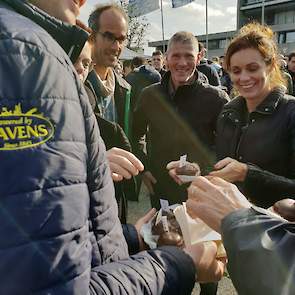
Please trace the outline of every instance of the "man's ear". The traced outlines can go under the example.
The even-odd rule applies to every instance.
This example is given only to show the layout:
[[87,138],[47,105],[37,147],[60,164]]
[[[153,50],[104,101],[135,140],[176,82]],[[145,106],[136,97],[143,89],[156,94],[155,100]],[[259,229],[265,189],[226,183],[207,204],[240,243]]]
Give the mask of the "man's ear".
[[199,65],[200,63],[201,58],[202,60],[202,56],[201,52],[197,52],[199,53],[196,55],[196,64]]

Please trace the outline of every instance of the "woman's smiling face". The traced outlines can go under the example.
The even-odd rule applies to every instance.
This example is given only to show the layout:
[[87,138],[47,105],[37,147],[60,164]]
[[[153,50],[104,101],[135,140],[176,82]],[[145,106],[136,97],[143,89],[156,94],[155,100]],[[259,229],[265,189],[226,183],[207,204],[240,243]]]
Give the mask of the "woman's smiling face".
[[251,48],[246,48],[238,51],[231,56],[230,61],[230,73],[232,81],[235,87],[243,97],[247,100],[259,101],[264,99],[269,93],[271,91],[271,87],[269,82],[270,68],[266,63],[259,51],[255,49]]

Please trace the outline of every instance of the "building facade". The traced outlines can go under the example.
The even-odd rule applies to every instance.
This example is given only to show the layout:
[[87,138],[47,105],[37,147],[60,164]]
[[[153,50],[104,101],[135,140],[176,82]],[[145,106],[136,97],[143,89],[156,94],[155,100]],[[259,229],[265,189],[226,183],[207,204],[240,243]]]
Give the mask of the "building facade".
[[[264,23],[271,26],[275,33],[277,42],[282,53],[287,54],[295,50],[295,0],[238,0],[237,5],[237,28],[241,27],[248,22],[255,20],[261,22],[262,20],[262,13],[264,9]],[[227,32],[209,34],[208,39],[208,57],[224,55],[227,45],[237,31],[229,31]],[[168,40],[163,41],[149,42],[149,47],[154,47],[159,50],[166,51],[168,42]],[[206,35],[197,36],[199,41],[205,44],[206,42]]]
[[262,15],[264,9],[264,23],[271,26],[276,35],[277,42],[282,53],[287,54],[292,51],[295,51],[295,0],[238,0],[237,28],[239,28],[245,24],[250,21],[256,20],[262,23]]

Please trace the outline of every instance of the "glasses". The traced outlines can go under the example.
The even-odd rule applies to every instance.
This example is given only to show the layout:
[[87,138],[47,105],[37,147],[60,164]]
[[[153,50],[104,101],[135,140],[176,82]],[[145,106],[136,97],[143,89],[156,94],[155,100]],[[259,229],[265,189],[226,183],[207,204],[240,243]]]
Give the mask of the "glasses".
[[100,31],[96,32],[101,35],[104,39],[106,41],[112,44],[113,44],[117,41],[119,44],[120,45],[126,45],[128,40],[126,36],[117,37],[112,33],[107,31],[105,32],[98,32]]

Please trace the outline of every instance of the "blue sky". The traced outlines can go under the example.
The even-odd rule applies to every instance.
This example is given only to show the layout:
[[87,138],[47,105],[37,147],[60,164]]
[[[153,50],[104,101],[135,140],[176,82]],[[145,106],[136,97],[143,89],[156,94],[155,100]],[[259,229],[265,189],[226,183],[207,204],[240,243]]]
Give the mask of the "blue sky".
[[[205,0],[196,0],[185,6],[176,9],[172,9],[170,0],[163,0],[164,22],[164,27],[165,39],[169,39],[175,32],[182,30],[186,30],[198,35],[205,34]],[[233,30],[236,28],[236,12],[237,0],[208,0],[209,28],[209,33],[224,32],[222,31]],[[156,41],[162,39],[161,20],[161,15],[159,10],[146,15],[149,23],[151,24],[147,35],[147,41]],[[96,4],[101,4],[113,1],[101,0],[88,0],[81,11],[80,19],[86,23],[87,23],[88,16]],[[153,50],[146,47],[144,52],[148,54]]]

